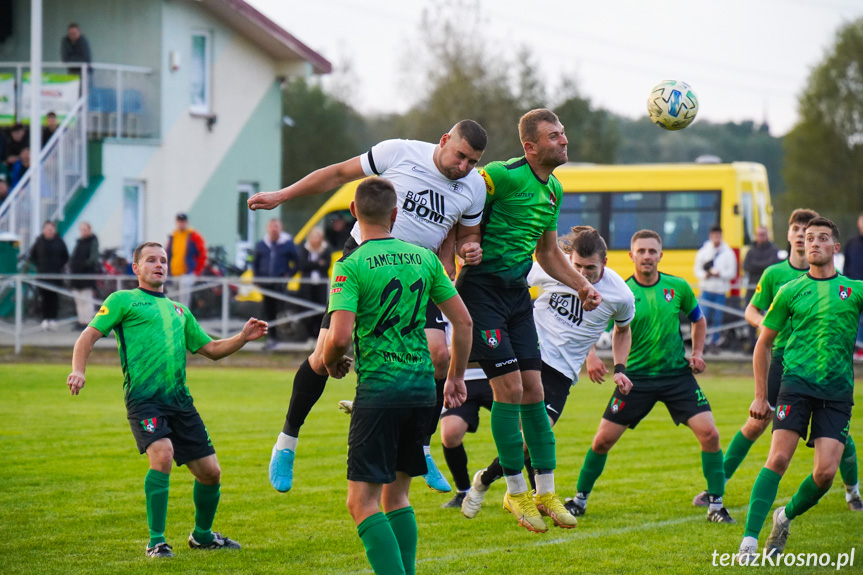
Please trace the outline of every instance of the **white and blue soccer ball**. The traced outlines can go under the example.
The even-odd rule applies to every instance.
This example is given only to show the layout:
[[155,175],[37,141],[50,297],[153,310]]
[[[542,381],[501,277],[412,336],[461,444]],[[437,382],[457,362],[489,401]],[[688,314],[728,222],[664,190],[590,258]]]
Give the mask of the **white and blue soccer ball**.
[[698,109],[698,100],[690,85],[685,82],[674,80],[667,80],[658,84],[652,89],[647,102],[648,114],[651,120],[664,129],[674,131],[683,129],[690,125],[697,115]]

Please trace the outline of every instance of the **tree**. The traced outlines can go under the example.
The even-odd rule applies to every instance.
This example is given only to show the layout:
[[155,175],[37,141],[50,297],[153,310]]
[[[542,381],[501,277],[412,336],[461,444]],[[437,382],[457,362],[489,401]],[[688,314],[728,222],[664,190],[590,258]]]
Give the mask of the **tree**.
[[834,219],[846,235],[853,231],[856,214],[863,212],[863,17],[842,27],[837,33],[835,43],[821,64],[814,69],[799,100],[799,121],[785,139],[785,180],[788,188],[787,207],[813,207],[827,217]]

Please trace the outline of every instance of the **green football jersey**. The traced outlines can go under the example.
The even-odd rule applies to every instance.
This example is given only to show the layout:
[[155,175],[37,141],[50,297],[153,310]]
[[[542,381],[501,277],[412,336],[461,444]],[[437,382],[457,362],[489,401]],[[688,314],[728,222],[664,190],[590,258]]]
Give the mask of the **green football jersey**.
[[680,311],[688,316],[697,306],[697,301],[691,287],[684,279],[659,272],[659,282],[651,286],[640,285],[633,275],[625,281],[635,296],[635,316],[631,323],[632,337],[632,345],[626,368],[627,373],[642,377],[655,378],[691,372],[680,331]]
[[[770,266],[765,270],[755,289],[755,293],[750,302],[753,306],[763,311],[768,310],[779,290],[782,286],[806,273],[808,269],[800,269],[793,267],[788,259]],[[776,337],[773,344],[773,356],[782,355],[787,340],[791,330],[790,323]]]
[[167,298],[164,294],[139,288],[114,292],[105,301],[89,325],[107,336],[113,328],[116,336],[124,379],[125,402],[128,407],[144,403],[157,403],[185,409],[193,404],[185,379],[186,350],[195,352],[211,340],[186,307]]
[[791,329],[784,351],[783,387],[821,399],[853,402],[853,353],[860,315],[863,310],[863,281],[853,280],[838,274],[828,279],[815,279],[807,273],[781,287],[763,321],[764,326],[780,332],[789,324]]
[[532,258],[538,240],[545,231],[557,231],[557,222],[563,195],[560,182],[552,175],[547,182],[541,181],[535,174],[524,157],[501,162],[492,162],[480,171],[486,183],[487,195],[481,224],[483,257],[480,265],[463,267],[460,275],[473,281],[505,287],[527,287],[526,277],[532,265]]
[[439,304],[457,294],[437,256],[429,250],[392,238],[365,241],[354,252],[334,265],[329,306],[330,313],[341,310],[355,312],[354,341],[357,378],[356,406],[412,407],[434,406],[435,402],[434,372],[425,334],[426,309],[429,299]]

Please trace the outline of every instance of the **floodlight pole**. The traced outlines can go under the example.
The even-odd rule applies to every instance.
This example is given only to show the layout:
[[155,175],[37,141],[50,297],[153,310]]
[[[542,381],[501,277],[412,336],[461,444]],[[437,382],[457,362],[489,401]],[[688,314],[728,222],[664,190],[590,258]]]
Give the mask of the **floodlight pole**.
[[41,179],[42,174],[41,163],[42,154],[41,129],[41,97],[43,4],[42,0],[31,0],[31,52],[30,83],[31,89],[30,100],[30,137],[29,141],[31,158],[30,201],[30,237],[32,245],[41,233]]

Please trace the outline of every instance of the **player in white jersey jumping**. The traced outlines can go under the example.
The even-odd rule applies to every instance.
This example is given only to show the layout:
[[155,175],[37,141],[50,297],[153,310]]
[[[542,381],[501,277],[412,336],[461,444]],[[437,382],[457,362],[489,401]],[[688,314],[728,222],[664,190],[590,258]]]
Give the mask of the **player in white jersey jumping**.
[[[635,315],[634,295],[620,276],[606,265],[607,246],[597,230],[589,226],[577,226],[560,239],[561,247],[575,269],[591,283],[602,296],[602,301],[595,310],[584,312],[577,292],[553,279],[535,262],[527,278],[529,285],[542,287],[545,291],[536,300],[533,313],[539,339],[542,362],[541,375],[547,413],[553,427],[561,415],[571,387],[576,384],[581,367],[590,354],[593,360],[588,362],[588,373],[592,381],[601,383],[607,369],[591,350],[611,322],[615,321],[612,342],[615,369],[614,382],[623,394],[627,394],[632,385],[622,369],[627,360],[631,344],[630,322]],[[499,460],[495,459],[491,466],[475,473],[470,489],[462,502],[462,512],[469,519],[478,514],[489,485],[503,475]],[[575,517],[558,517],[546,512],[560,527],[575,527]],[[526,458],[526,464],[532,484],[535,478]],[[472,400],[469,392],[466,404]]]
[[[315,171],[282,190],[255,194],[248,201],[249,209],[271,209],[294,198],[322,193],[366,176],[382,175],[392,182],[396,190],[399,212],[392,230],[393,237],[438,252],[451,229],[456,228],[455,252],[470,266],[481,262],[480,224],[486,193],[484,180],[474,169],[487,144],[486,131],[473,120],[461,120],[436,144],[409,140],[388,140],[375,145],[365,154]],[[324,318],[314,353],[297,370],[285,423],[272,452],[269,469],[270,483],[281,493],[292,488],[294,458],[300,427],[322,393],[328,377],[322,354],[330,319],[328,313]],[[443,318],[436,306],[428,305],[425,330],[434,367],[440,406],[449,360]],[[451,490],[426,449],[429,472],[424,478],[431,488],[445,493]],[[356,249],[360,240],[356,225],[344,248],[345,256]],[[454,272],[454,253],[438,253],[447,272]],[[340,367],[347,373],[352,360],[345,356]],[[437,427],[436,418],[429,422],[429,437]]]

